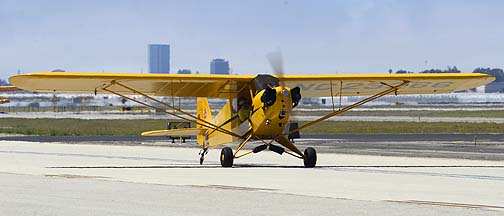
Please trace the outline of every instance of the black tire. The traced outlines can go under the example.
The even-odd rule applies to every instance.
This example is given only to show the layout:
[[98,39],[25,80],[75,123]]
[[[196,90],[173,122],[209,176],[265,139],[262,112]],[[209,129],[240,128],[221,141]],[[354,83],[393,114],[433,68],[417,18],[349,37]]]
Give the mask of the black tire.
[[222,167],[232,167],[233,163],[234,156],[233,154],[233,150],[229,147],[224,147],[221,151],[220,160]]
[[315,167],[317,159],[317,157],[315,149],[311,147],[309,147],[305,149],[304,154],[304,166],[307,168],[311,168]]

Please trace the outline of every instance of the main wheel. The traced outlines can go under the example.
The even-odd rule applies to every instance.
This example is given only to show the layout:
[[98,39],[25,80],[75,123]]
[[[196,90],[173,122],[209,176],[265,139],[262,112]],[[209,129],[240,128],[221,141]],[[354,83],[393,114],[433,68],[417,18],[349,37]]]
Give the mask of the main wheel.
[[304,154],[304,165],[306,168],[310,168],[315,167],[317,159],[317,157],[315,149],[311,147],[309,147],[305,149]]
[[222,167],[232,167],[233,163],[234,156],[233,153],[232,149],[229,147],[224,147],[221,151],[220,160]]

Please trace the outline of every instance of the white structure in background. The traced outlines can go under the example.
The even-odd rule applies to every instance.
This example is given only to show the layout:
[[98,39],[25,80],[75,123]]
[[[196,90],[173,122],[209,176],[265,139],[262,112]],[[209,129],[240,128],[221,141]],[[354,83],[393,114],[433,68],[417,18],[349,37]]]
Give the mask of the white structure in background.
[[[0,93],[0,97],[6,97],[10,99],[12,103],[0,105],[1,107],[16,106],[46,107],[53,106],[65,106],[69,107],[88,106],[139,106],[137,103],[126,100],[125,102],[121,97],[113,95],[75,94],[60,94],[42,93],[20,92]],[[423,104],[504,104],[504,93],[452,93],[450,94],[414,95],[402,95],[396,96],[392,95],[386,96],[366,104],[369,105],[412,104],[410,105]],[[300,105],[303,106],[332,106],[332,101],[331,97],[324,97],[322,98],[303,98]],[[161,100],[168,103],[187,107],[194,106],[196,98],[180,98],[179,104],[179,98],[165,97],[157,97]],[[365,98],[356,95],[355,97],[342,97],[341,105],[349,105]],[[225,99],[210,98],[209,102],[213,108],[217,108],[225,104]],[[339,97],[334,97],[334,103],[337,108],[339,105]],[[135,96],[138,100],[143,97]]]

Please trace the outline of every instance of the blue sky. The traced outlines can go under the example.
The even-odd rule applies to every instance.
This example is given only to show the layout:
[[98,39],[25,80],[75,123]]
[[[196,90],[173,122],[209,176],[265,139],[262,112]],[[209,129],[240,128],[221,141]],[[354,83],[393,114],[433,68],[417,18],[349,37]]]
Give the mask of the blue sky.
[[59,68],[69,71],[97,71],[138,73],[147,71],[147,43],[167,43],[171,45],[171,71],[186,68],[208,74],[211,58],[224,58],[229,60],[233,72],[241,74],[272,73],[265,56],[269,52],[282,49],[287,74],[368,73],[385,73],[389,68],[418,71],[428,68],[444,68],[448,65],[455,65],[464,71],[470,71],[479,66],[504,68],[504,13],[504,1],[444,1],[384,0],[380,1],[352,0],[348,1],[324,0],[301,1],[297,0],[201,0],[157,1],[153,0],[135,1],[118,0],[98,1],[49,0],[45,1],[0,0],[0,78],[6,78],[21,69],[23,73],[39,71],[48,71]]

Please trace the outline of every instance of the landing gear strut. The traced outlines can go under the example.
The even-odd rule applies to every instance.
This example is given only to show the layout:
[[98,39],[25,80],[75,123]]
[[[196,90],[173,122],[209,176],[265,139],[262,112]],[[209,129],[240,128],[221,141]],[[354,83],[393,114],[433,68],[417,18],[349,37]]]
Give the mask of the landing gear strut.
[[224,147],[221,152],[220,159],[220,160],[222,167],[232,167],[234,158],[233,151],[230,147]]
[[317,157],[315,149],[311,147],[309,147],[305,149],[304,154],[304,166],[307,168],[311,168],[315,167],[317,159]]
[[207,154],[209,150],[207,149],[209,148],[204,148],[199,152],[200,158],[200,165],[201,165],[203,164],[205,155]]

